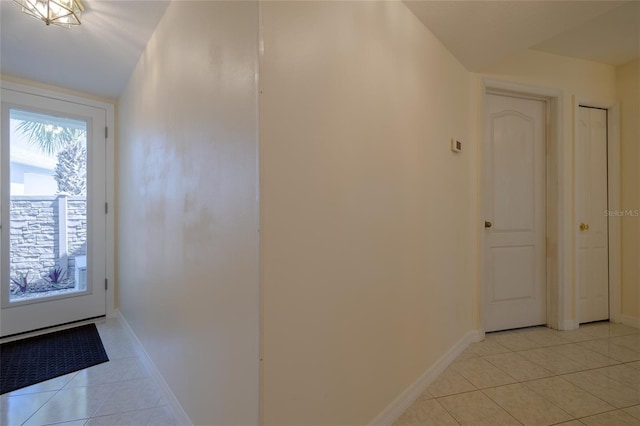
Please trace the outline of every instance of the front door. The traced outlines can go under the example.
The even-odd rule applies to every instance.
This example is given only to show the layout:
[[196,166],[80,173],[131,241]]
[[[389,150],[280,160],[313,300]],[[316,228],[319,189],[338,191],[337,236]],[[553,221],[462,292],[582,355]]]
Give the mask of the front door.
[[544,101],[497,95],[487,94],[485,104],[483,154],[483,212],[484,216],[483,255],[483,329],[491,331],[546,324],[545,215],[545,113],[546,109]]
[[105,273],[106,269],[105,242],[106,231],[105,210],[105,176],[106,146],[104,133],[106,112],[102,109],[6,89],[2,89],[2,125],[0,158],[1,168],[0,181],[1,193],[0,264],[1,290],[0,332],[3,337],[15,334],[105,315],[106,309]]
[[609,319],[608,276],[608,223],[606,214],[607,202],[607,110],[593,108],[579,107],[577,144],[575,148],[576,190],[577,261],[579,301],[578,314],[579,323]]

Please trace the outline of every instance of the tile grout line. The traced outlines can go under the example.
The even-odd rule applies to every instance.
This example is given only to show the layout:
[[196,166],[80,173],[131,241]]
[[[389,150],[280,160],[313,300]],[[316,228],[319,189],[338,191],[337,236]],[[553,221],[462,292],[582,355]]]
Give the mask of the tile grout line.
[[[549,376],[526,380],[519,380],[511,375],[506,371],[486,358],[493,355],[510,354],[517,354],[523,351],[577,344],[587,341],[592,341],[608,339],[610,337],[601,337],[588,340],[564,343],[546,346],[540,346],[536,348],[517,350],[511,350],[502,344],[495,342],[500,346],[508,350],[508,352],[501,352],[485,355],[480,355],[476,352],[474,356],[459,361],[476,358],[481,358],[500,370],[503,373],[512,378],[516,382],[510,384],[523,384],[526,388],[540,396],[545,400],[568,415],[571,419],[576,420],[580,418],[585,418],[590,416],[576,417],[566,411],[552,401],[546,398],[527,386],[526,383],[547,378],[555,377],[588,371],[593,371],[604,368],[626,364],[625,362],[614,359],[587,348],[582,348],[589,352],[607,358],[615,363],[597,367],[586,367],[583,363],[582,365],[585,369],[567,373],[556,373],[549,370],[539,363],[528,359],[523,356],[526,361],[531,362],[548,371],[553,374]],[[489,389],[511,385],[507,384],[479,388],[470,382],[470,383],[504,410],[508,411],[483,391]],[[610,406],[613,406],[585,389],[570,382],[569,383],[582,391],[587,393],[597,399]],[[474,390],[461,392],[434,398],[439,403],[438,398],[443,398],[449,396],[473,392]],[[634,404],[627,407],[616,408],[599,413],[593,414],[596,415],[631,407],[637,405]],[[602,376],[614,381],[624,387],[628,387],[618,381],[598,372],[595,372]],[[569,360],[580,364],[580,362],[574,360],[563,354],[557,354]],[[470,380],[461,372],[455,371],[468,381]],[[534,343],[538,344],[530,339],[526,339]],[[631,363],[636,361],[627,361]],[[633,335],[638,333],[627,334]]]
[[[555,405],[555,403],[526,385],[527,383],[539,380],[556,377],[561,378],[566,375],[598,370],[598,369],[605,368],[612,366],[624,365],[621,363],[611,365],[586,369],[567,373],[556,373],[552,371],[553,375],[534,379],[520,381],[516,382],[524,385],[529,389],[542,397],[549,402]],[[568,383],[583,391],[604,403],[610,406],[614,406],[586,389],[571,382],[563,378]],[[600,375],[614,381],[623,387],[628,388],[627,386],[596,371]],[[527,361],[531,362],[543,368],[545,368],[537,362],[528,360]],[[483,389],[495,388],[504,385],[489,387]],[[609,410],[604,412],[614,411],[619,408],[614,408],[614,410]],[[577,419],[569,413],[568,413],[572,418]],[[516,350],[510,353],[517,353]],[[581,418],[590,417],[588,416],[584,416]],[[507,372],[501,369],[503,371],[507,374]],[[624,408],[629,408],[630,407],[622,407]],[[559,408],[564,411],[560,406]],[[488,359],[487,361],[491,363]],[[630,406],[637,405],[634,404]]]
[[[25,424],[37,413],[67,385],[74,378],[79,374],[80,370],[75,372],[73,373],[75,373],[70,380],[66,382],[63,386],[58,389],[52,394],[50,398],[49,398],[23,422],[20,424],[23,425]],[[35,393],[30,393],[29,394],[17,395],[14,396],[23,396],[32,395]],[[43,393],[41,392],[34,392],[37,393]]]
[[453,413],[449,412],[449,410],[434,397],[434,401],[448,413],[446,414],[449,414],[459,426],[463,425],[462,424],[454,415]]
[[[522,425],[524,424],[518,419],[510,412],[497,401],[492,398],[491,397],[491,396],[486,394],[483,390],[480,390],[483,394],[501,408],[510,415],[519,423]],[[564,412],[571,417],[574,417],[567,413],[559,407],[556,408],[558,408],[562,411]],[[552,405],[554,405],[555,406],[556,405],[552,403]],[[516,384],[520,384],[518,383],[513,383]],[[505,386],[509,386],[507,385],[502,385]]]
[[[471,344],[448,368],[475,389],[435,396],[427,387],[427,394],[457,422],[455,416],[441,403],[444,398],[478,391],[520,424],[522,423],[504,407],[484,391],[514,384],[521,384],[529,391],[534,393],[572,419],[567,421],[576,421],[580,423],[581,419],[616,411],[624,411],[639,404],[625,405],[621,407],[614,406],[581,386],[567,380],[565,376],[594,371],[598,377],[608,380],[625,389],[631,389],[628,385],[599,371],[610,367],[613,368],[638,362],[640,359],[633,359],[623,360],[610,357],[609,352],[602,353],[581,344],[589,342],[602,342],[619,349],[640,355],[639,351],[635,347],[634,337],[628,343],[629,347],[609,340],[618,337],[637,336],[640,332],[636,331],[629,333],[611,335],[610,327],[607,336],[597,336],[584,331],[588,338],[581,340],[557,342],[552,344],[537,342],[515,332],[501,334],[506,336],[512,334],[526,340],[536,347],[521,349],[513,349],[495,339],[488,335],[487,346],[481,348],[482,343]],[[603,411],[585,416],[577,417],[573,415],[544,395],[537,392],[529,386],[531,382],[552,378],[558,378],[573,386],[576,390],[587,394],[611,408]],[[460,370],[451,367],[457,363],[467,361],[477,358],[488,363],[515,382],[479,388]],[[547,371],[550,375],[534,378],[518,379],[511,374],[498,363],[486,358],[496,355],[507,355],[514,354],[521,357],[525,361],[531,363]],[[578,367],[578,370],[560,373],[550,370],[540,360],[534,361],[525,356],[521,353],[538,349],[550,349],[554,354]],[[570,345],[596,359],[595,366],[591,359],[579,361],[566,354],[555,352],[556,348]],[[538,327],[540,331],[550,329]],[[638,369],[634,366],[629,365],[628,368]],[[604,365],[597,357],[604,360]],[[544,341],[544,335],[539,339]]]
[[151,412],[158,408],[157,406],[156,406],[148,408],[128,410],[115,413],[101,415],[95,416],[91,415],[88,419],[87,417],[87,422],[88,422],[93,419],[98,419],[107,417],[112,416],[127,414],[135,412],[149,411]]

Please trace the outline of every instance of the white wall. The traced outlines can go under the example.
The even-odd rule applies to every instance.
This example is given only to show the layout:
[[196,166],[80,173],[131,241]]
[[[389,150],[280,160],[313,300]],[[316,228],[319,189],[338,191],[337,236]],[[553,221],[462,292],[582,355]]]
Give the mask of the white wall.
[[[564,242],[558,249],[563,252],[565,263],[558,278],[559,282],[565,283],[565,290],[563,295],[565,317],[558,320],[561,326],[575,323],[576,319],[575,303],[576,297],[576,274],[574,266],[575,245],[574,234],[577,226],[574,219],[573,189],[574,179],[573,159],[574,111],[574,99],[578,98],[595,101],[604,105],[613,105],[616,101],[616,79],[615,70],[613,66],[531,50],[527,50],[519,53],[477,75],[476,90],[481,91],[480,81],[484,78],[550,89],[557,89],[562,97],[560,131],[561,137],[559,141],[560,152],[557,160],[561,162],[560,186],[557,190],[563,201],[560,220],[561,232],[559,238]],[[482,111],[478,107],[477,113],[481,118]]]
[[[370,421],[438,359],[476,325],[476,248],[475,141],[469,139],[470,75],[401,2],[265,2],[261,5],[264,45],[260,68],[261,245],[263,306],[262,404],[265,425],[307,425],[364,424]],[[466,151],[456,155],[449,150],[452,136],[464,141]]]
[[257,36],[258,8],[255,2],[184,2],[171,3],[144,52],[119,103],[118,213],[119,217],[119,307],[194,424],[252,425],[258,422],[258,290],[257,121]]
[[[617,93],[614,67],[532,51],[521,53],[479,75],[471,75],[401,2],[316,2],[262,2],[261,27],[264,44],[260,65],[260,272],[258,268],[257,125],[256,53],[258,49],[258,6],[252,2],[172,2],[148,46],[119,104],[119,307],[195,424],[257,424],[258,388],[264,425],[361,424],[368,423],[469,331],[478,326],[479,239],[478,196],[480,78],[484,77],[558,89],[564,94],[562,140],[565,165],[562,192],[572,198],[573,95],[614,102]],[[259,293],[261,297],[261,382],[257,383]],[[464,142],[463,154],[452,154],[449,143],[452,136]],[[574,296],[574,272],[568,269],[567,299]],[[573,219],[569,205],[564,222],[569,237]]]
[[[640,61],[636,60],[618,68],[616,72],[617,92],[620,103],[621,147],[622,175],[621,181],[622,191],[622,210],[636,211],[640,209],[640,175],[639,171],[640,155]],[[627,317],[633,323],[640,324],[640,217],[632,216],[621,217],[622,251],[622,315]]]

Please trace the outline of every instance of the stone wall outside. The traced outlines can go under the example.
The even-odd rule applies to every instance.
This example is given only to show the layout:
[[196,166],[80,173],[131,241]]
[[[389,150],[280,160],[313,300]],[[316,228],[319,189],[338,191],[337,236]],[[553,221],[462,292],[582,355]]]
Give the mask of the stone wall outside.
[[[75,256],[86,256],[87,219],[86,214],[86,200],[81,197],[59,196],[12,196],[10,200],[10,278],[17,278],[20,273],[27,274],[30,282],[42,277],[51,267],[58,266],[68,268],[67,276],[72,279],[74,275]],[[68,265],[59,265],[60,249],[59,245],[60,215],[58,198],[65,197],[67,201],[67,237]]]

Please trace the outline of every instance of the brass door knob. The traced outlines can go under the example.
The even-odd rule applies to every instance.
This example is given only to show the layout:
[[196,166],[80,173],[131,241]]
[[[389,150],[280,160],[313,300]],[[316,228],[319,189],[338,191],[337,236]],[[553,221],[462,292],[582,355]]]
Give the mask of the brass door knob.
[[485,228],[491,228],[492,226],[492,222],[488,221],[485,221],[484,224]]
[[580,231],[585,231],[589,229],[589,225],[588,225],[584,223],[580,223],[580,227],[579,225]]

